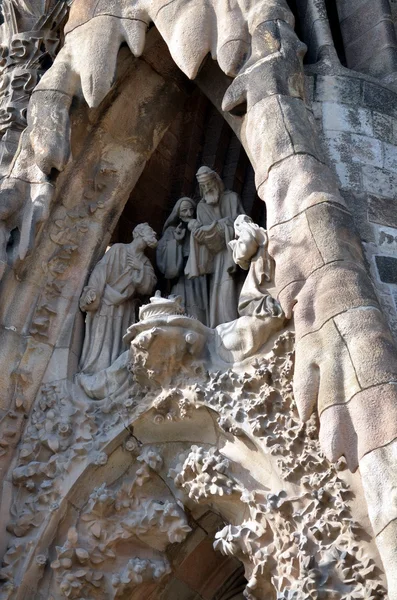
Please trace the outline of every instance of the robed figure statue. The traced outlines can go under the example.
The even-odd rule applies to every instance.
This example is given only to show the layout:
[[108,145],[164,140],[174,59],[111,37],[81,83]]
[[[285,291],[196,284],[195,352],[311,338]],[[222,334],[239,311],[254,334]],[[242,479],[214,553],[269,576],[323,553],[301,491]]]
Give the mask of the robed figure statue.
[[156,278],[153,267],[144,253],[145,247],[155,247],[157,243],[156,234],[147,223],[137,225],[133,232],[133,241],[129,244],[116,244],[111,247],[95,267],[89,279],[88,285],[84,288],[80,301],[80,309],[87,313],[84,343],[80,363],[80,371],[85,374],[94,374],[109,367],[120,355],[126,349],[123,345],[123,337],[129,325],[135,322],[136,295],[148,295],[152,293],[156,283]]
[[228,242],[234,239],[234,222],[238,215],[245,213],[238,195],[234,191],[224,190],[224,185],[218,174],[209,168],[204,166],[197,171],[197,178],[202,198],[197,207],[197,223],[192,233],[189,258],[185,271],[186,275],[191,278],[208,275],[209,289],[209,319],[206,324],[213,329],[219,324],[235,320],[238,316],[237,308],[240,288],[237,270]]
[[197,222],[195,218],[196,204],[191,198],[181,197],[176,203],[163,228],[163,234],[157,246],[156,258],[158,268],[165,278],[172,282],[171,293],[182,297],[185,308],[187,314],[195,317],[205,325],[208,321],[208,297],[206,276],[201,276],[190,279],[184,274],[190,251],[191,231],[197,227]]
[[239,215],[234,224],[236,239],[229,242],[229,246],[232,250],[235,263],[248,272],[241,291],[238,304],[238,312],[240,316],[250,316],[262,319],[270,317],[284,317],[283,312],[279,303],[267,290],[274,277],[274,262],[268,251],[268,239],[267,232],[246,215]]

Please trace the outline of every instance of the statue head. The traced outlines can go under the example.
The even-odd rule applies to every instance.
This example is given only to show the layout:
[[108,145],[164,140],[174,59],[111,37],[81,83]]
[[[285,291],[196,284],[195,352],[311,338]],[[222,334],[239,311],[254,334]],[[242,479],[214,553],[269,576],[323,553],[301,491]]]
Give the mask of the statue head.
[[196,204],[192,198],[186,197],[181,197],[175,204],[173,209],[170,215],[167,219],[165,223],[163,228],[163,232],[170,226],[176,227],[181,221],[186,223],[195,217],[196,208]]
[[249,238],[254,241],[261,246],[267,240],[267,236],[266,231],[253,221],[252,218],[244,214],[240,214],[242,215],[238,215],[234,222],[234,230],[236,238],[244,237],[245,241]]
[[142,240],[142,246],[144,247],[149,246],[147,247],[155,248],[158,242],[155,231],[150,227],[148,223],[141,223],[136,226],[133,231],[133,239],[134,241],[139,239]]
[[203,166],[197,171],[196,177],[199,184],[200,194],[203,200],[208,204],[216,204],[219,202],[221,194],[224,190],[224,185],[219,175],[209,167]]
[[240,214],[242,215],[238,215],[234,222],[234,226],[235,236],[238,238],[241,234],[241,233],[254,225],[255,225],[252,219],[252,218],[245,214]]
[[178,217],[179,215],[180,220],[186,223],[190,221],[190,220],[194,218],[195,208],[195,204],[193,200],[187,197],[182,197],[180,201],[178,212]]

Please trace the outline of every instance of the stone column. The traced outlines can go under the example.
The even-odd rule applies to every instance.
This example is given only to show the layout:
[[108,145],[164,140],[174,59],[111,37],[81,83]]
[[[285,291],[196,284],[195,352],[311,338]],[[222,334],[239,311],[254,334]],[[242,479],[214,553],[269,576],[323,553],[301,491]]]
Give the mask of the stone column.
[[337,58],[332,34],[326,9],[325,0],[297,0],[297,11],[301,28],[303,40],[308,47],[308,60],[311,64],[316,62],[326,55],[333,58]]
[[[166,78],[151,67],[151,59],[159,52],[155,42],[152,46],[149,41],[146,59],[133,60],[127,51],[120,56],[119,83],[106,103],[88,117],[86,109],[76,113],[72,119],[74,134],[71,144],[74,157],[59,178],[51,214],[35,241],[35,250],[24,261],[6,269],[2,283],[0,347],[1,423],[1,448],[0,467],[3,484],[1,515],[7,515],[12,496],[12,476],[7,470],[47,368],[51,370],[51,381],[67,377],[69,364],[78,360],[72,343],[75,318],[79,314],[78,301],[89,270],[104,252],[130,193],[162,136],[182,106],[185,96],[180,76],[163,47],[163,67],[169,60]],[[52,91],[35,91],[37,103],[45,103],[44,110],[51,112]],[[13,174],[27,165],[21,149]],[[1,527],[8,525],[4,516]],[[3,535],[3,544],[7,544],[7,536]]]
[[381,79],[386,82],[394,83],[397,75],[397,40],[389,0],[336,0],[337,7],[348,68],[356,70]]
[[[223,103],[224,111],[238,112],[240,106],[246,106],[246,113],[241,124],[241,138],[255,169],[258,192],[267,205],[269,249],[275,260],[278,297],[287,315],[294,316],[296,332],[296,357],[294,383],[295,397],[302,419],[307,419],[315,407],[321,417],[320,438],[324,451],[332,462],[344,454],[351,469],[355,471],[360,461],[375,467],[362,469],[363,483],[366,490],[370,516],[376,533],[380,531],[378,523],[382,513],[382,537],[378,537],[378,546],[388,574],[390,599],[397,599],[397,587],[392,565],[396,555],[395,535],[397,508],[396,501],[385,512],[386,502],[379,503],[378,494],[385,500],[393,480],[392,469],[397,426],[397,354],[396,347],[381,310],[368,273],[365,268],[361,244],[347,206],[338,189],[338,182],[322,154],[312,112],[306,102],[301,62],[302,47],[292,30],[292,22],[281,21],[276,12],[251,25],[252,56],[227,90]],[[391,454],[385,457],[378,449],[389,444]],[[373,472],[381,473],[377,481],[373,480]],[[280,53],[285,59],[281,64]]]

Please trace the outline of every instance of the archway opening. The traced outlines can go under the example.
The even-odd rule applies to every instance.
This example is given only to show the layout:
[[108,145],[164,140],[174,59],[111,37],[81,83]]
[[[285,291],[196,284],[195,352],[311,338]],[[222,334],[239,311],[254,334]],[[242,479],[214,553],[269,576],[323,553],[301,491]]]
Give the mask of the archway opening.
[[175,203],[181,196],[188,196],[197,201],[200,199],[198,186],[195,175],[200,165],[205,165],[216,171],[224,181],[226,189],[232,190],[239,194],[246,212],[261,226],[266,225],[266,209],[256,192],[253,168],[241,143],[223,117],[203,93],[197,87],[192,85],[192,92],[188,98],[183,109],[176,117],[148,162],[125,207],[113,234],[112,242],[128,243],[131,239],[131,229],[140,222],[148,222],[160,234],[164,223]]

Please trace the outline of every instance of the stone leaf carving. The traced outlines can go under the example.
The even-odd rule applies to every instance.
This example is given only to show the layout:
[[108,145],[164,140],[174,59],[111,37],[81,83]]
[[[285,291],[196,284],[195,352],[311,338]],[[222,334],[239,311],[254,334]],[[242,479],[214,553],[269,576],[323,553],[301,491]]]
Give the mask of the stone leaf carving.
[[198,446],[192,446],[190,453],[184,462],[179,463],[175,468],[170,470],[169,476],[174,478],[175,485],[183,490],[188,497],[196,502],[208,502],[212,496],[228,496],[235,492],[242,491],[242,488],[238,486],[234,480],[228,477],[227,472],[229,466],[229,462],[215,447],[208,450]]
[[228,434],[250,437],[261,452],[270,453],[276,461],[286,487],[277,493],[247,489],[237,480],[233,463],[214,448],[193,446],[189,454],[179,457],[177,465],[168,472],[189,503],[209,504],[221,511],[226,502],[233,504],[240,502],[248,509],[249,516],[242,522],[230,523],[216,536],[215,547],[227,555],[237,556],[244,564],[248,581],[247,598],[275,597],[286,600],[316,598],[368,598],[379,600],[387,596],[374,561],[367,553],[362,527],[353,518],[351,505],[352,495],[344,477],[346,466],[343,460],[332,466],[321,452],[318,437],[318,425],[314,416],[304,425],[299,418],[292,392],[294,335],[285,332],[278,339],[268,357],[254,362],[251,370],[240,373],[230,370],[210,373],[206,381],[196,382],[191,386],[186,382],[180,393],[195,405],[211,407],[219,416],[219,424]]
[[[162,466],[162,457],[148,446],[137,457],[138,466],[134,477],[126,479],[111,488],[103,484],[92,492],[77,525],[70,528],[64,545],[56,548],[57,559],[50,564],[56,575],[57,585],[64,598],[78,598],[89,593],[91,597],[106,600],[110,598],[127,598],[133,588],[146,582],[158,581],[171,572],[169,561],[164,553],[169,544],[182,542],[191,530],[183,511],[161,481],[161,497],[152,486],[156,473]],[[130,545],[128,555],[124,560],[118,560],[118,546],[126,542]],[[144,556],[139,556],[143,545],[146,551]],[[150,558],[146,557],[149,548]]]
[[116,591],[115,598],[122,598],[125,592],[131,590],[131,587],[136,586],[145,582],[158,582],[166,575],[171,573],[171,568],[167,559],[150,559],[134,558],[129,560],[123,571],[118,575],[114,575],[112,579],[112,584]]
[[246,569],[246,574],[250,574],[249,580],[244,595],[248,600],[265,597],[270,592],[274,597],[274,591],[270,583],[271,575],[276,563],[272,546],[268,544],[268,534],[265,528],[256,522],[246,521],[240,526],[236,526],[228,525],[216,535],[216,539],[213,547],[226,555],[234,556],[242,560],[243,564],[247,562],[247,556],[249,559],[249,565]]
[[32,527],[40,525],[48,510],[57,510],[60,493],[60,477],[66,472],[71,461],[84,458],[93,447],[93,441],[97,428],[93,416],[89,415],[86,408],[73,401],[72,397],[66,393],[63,385],[54,383],[43,387],[40,400],[34,410],[20,451],[18,464],[13,471],[13,481],[21,490],[17,503],[12,510],[13,518],[7,528],[18,537],[26,535]]
[[[269,452],[285,481],[285,489],[274,493],[250,489],[239,481],[234,463],[217,448],[197,444],[178,459],[169,472],[185,505],[207,504],[221,514],[228,505],[241,505],[242,520],[232,521],[217,537],[217,548],[240,558],[244,563],[249,584],[247,594],[251,599],[291,593],[284,598],[310,598],[316,589],[320,597],[358,597],[379,599],[385,597],[374,562],[367,556],[360,526],[352,518],[349,489],[343,478],[344,463],[334,468],[321,454],[315,417],[305,425],[299,420],[292,392],[294,337],[288,332],[280,335],[267,355],[236,371],[228,367],[210,372],[193,361],[193,369],[188,362],[177,386],[163,387],[152,378],[143,388],[136,380],[131,389],[131,403],[93,402],[81,395],[76,385],[52,384],[45,387],[28,425],[28,436],[15,471],[15,481],[22,494],[15,504],[14,537],[5,558],[6,564],[1,574],[5,589],[12,590],[14,576],[22,568],[44,514],[59,510],[59,494],[67,491],[66,481],[72,470],[88,461],[100,466],[107,463],[107,455],[102,448],[105,439],[111,439],[146,411],[156,427],[165,427],[168,420],[193,421],[197,411],[206,408],[218,415],[219,425],[230,440],[237,436],[248,436],[261,455]],[[134,471],[112,485],[103,484],[93,491],[78,520],[72,526],[69,536],[59,544],[53,562],[57,597],[127,598],[132,589],[149,581],[158,581],[168,573],[169,565],[165,554],[168,544],[182,541],[190,530],[181,506],[156,473],[164,468],[163,458],[157,449],[141,446],[131,434],[123,444],[136,458]],[[117,555],[125,540],[134,550],[126,557]],[[149,557],[141,553],[141,543],[151,549]],[[158,310],[155,302],[147,310]]]
[[232,464],[215,449],[193,446],[185,461],[169,471],[169,475],[190,500],[221,508],[224,502],[236,503],[236,493],[243,504],[247,506],[250,517],[239,524],[225,526],[215,537],[214,547],[224,554],[239,558],[245,566],[248,583],[245,596],[253,600],[265,597],[303,600],[335,597],[350,600],[354,598],[368,598],[379,600],[386,597],[386,592],[379,580],[377,568],[373,560],[367,556],[361,542],[362,528],[351,518],[349,500],[351,495],[348,488],[335,469],[329,465],[321,471],[317,468],[317,482],[311,479],[310,484],[305,480],[302,492],[293,498],[284,491],[274,494],[247,490],[236,480],[231,471]]

